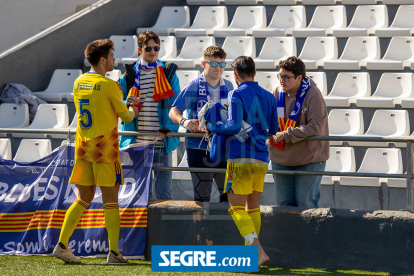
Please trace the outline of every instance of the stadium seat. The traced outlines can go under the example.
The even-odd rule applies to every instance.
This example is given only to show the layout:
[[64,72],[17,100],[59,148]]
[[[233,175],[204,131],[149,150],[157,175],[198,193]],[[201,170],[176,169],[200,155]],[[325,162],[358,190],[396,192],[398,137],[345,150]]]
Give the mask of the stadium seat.
[[105,74],[105,78],[106,77],[116,82],[118,81],[121,76],[122,75],[121,70],[119,70],[115,69],[115,70],[110,71]]
[[[59,129],[60,130],[61,130],[70,131],[68,130],[75,131],[77,128],[78,119],[77,116],[77,112],[75,112],[75,114],[70,125],[68,127]],[[59,139],[67,139],[68,135],[66,134],[51,134],[52,138]]]
[[261,87],[270,92],[277,88],[276,87],[280,86],[280,82],[278,78],[277,79],[278,72],[271,72],[257,71],[256,73],[255,80]]
[[327,96],[327,84],[326,73],[324,72],[308,72],[310,71],[306,72],[307,76],[314,81],[324,97]]
[[243,6],[237,8],[234,15],[233,19],[230,25],[226,28],[214,29],[212,34],[216,37],[241,36],[251,35],[254,29],[265,28],[267,23],[265,7],[263,6]]
[[224,6],[219,6],[217,7],[200,7],[198,10],[192,25],[188,28],[177,28],[174,32],[176,37],[199,36],[203,36],[212,35],[214,29],[228,28],[228,21],[227,8]]
[[[334,136],[348,136],[363,135],[364,131],[363,113],[361,109],[332,109],[330,112],[328,117],[329,135]],[[342,145],[342,141],[330,141],[330,145]]]
[[302,0],[302,4],[305,5],[334,5],[336,2],[336,0]]
[[256,5],[258,4],[258,0],[224,0],[225,5]]
[[7,160],[11,160],[12,156],[11,142],[10,139],[0,139],[0,157],[3,159]]
[[338,57],[338,52],[337,39],[334,37],[308,37],[305,42],[300,55],[299,56],[305,64],[307,69],[318,69],[318,66],[324,66],[324,62],[328,60],[336,60]]
[[[325,171],[330,172],[355,172],[356,170],[355,153],[353,147],[330,147],[330,157],[326,162]],[[339,176],[322,176],[321,184],[329,185],[334,183],[334,181],[339,181]]]
[[261,0],[263,1],[263,5],[294,5],[296,4],[296,0]]
[[381,28],[388,27],[388,13],[386,5],[359,5],[356,10],[349,26],[344,28],[338,28],[333,30],[333,35],[337,37],[365,36],[372,34],[374,34],[375,29]]
[[22,139],[20,143],[19,147],[13,160],[20,163],[27,163],[36,161],[46,156],[52,152],[51,140],[47,139]]
[[222,47],[223,49],[227,54],[226,60],[227,64],[226,67],[231,67],[231,64],[237,57],[242,56],[248,56],[253,58],[253,60],[256,56],[255,40],[254,37],[249,37],[246,36],[242,37],[227,37],[224,42]]
[[349,107],[351,103],[355,103],[357,98],[368,97],[371,95],[371,90],[370,77],[369,73],[365,72],[345,73],[340,73],[338,74],[331,91],[330,94],[325,97],[324,98],[327,106],[344,107]]
[[[24,127],[24,129],[56,129],[56,130],[68,127],[68,106],[65,104],[40,104],[37,111],[32,123],[28,127]],[[36,134],[16,133],[12,133],[13,137],[24,138],[46,138],[46,134]]]
[[335,70],[359,70],[362,66],[366,66],[367,61],[374,60],[379,60],[381,51],[380,52],[379,37],[350,37],[347,41],[343,52],[341,56],[338,60],[328,60],[324,62],[324,69]]
[[396,14],[394,20],[390,26],[391,27],[380,28],[375,30],[374,32],[376,36],[381,37],[407,36],[411,36],[414,32],[414,5],[401,5],[398,9]]
[[404,178],[387,178],[385,182],[387,183],[388,188],[407,188],[407,180]]
[[222,0],[187,0],[187,5],[219,5]]
[[265,41],[260,53],[258,57],[254,60],[255,62],[256,68],[261,69],[275,69],[278,65],[280,60],[284,60],[292,56],[296,56],[296,42],[295,38],[291,37],[268,37]]
[[306,14],[304,6],[277,6],[274,14],[268,27],[259,29],[254,29],[252,32],[252,36],[260,38],[265,38],[273,36],[284,36],[292,33],[292,29],[305,28],[306,26]]
[[396,104],[401,104],[401,100],[404,98],[414,98],[413,93],[413,88],[414,78],[412,73],[384,73],[381,77],[375,92],[371,97],[363,98],[356,99],[356,105],[359,107],[389,108],[394,108]]
[[235,80],[234,76],[234,72],[232,71],[224,71],[222,76],[224,80],[225,79],[231,82],[232,82],[234,88],[237,88],[238,87]]
[[[159,60],[164,61],[164,59],[171,58],[176,58],[177,56],[177,48],[176,37],[174,36],[159,36],[160,42]],[[124,67],[127,64],[131,64],[135,62],[140,58],[138,57],[134,57],[132,58],[123,58],[122,61]]]
[[[29,126],[29,109],[27,104],[20,105],[12,103],[2,103],[0,106],[0,118],[3,118],[0,121],[0,128],[23,128]],[[5,137],[8,136],[4,133],[0,133],[0,137]]]
[[215,46],[215,38],[206,36],[190,36],[185,39],[184,44],[179,55],[175,58],[164,58],[163,60],[177,64],[178,67],[185,68],[194,68],[195,66],[200,64],[203,58],[203,54],[205,49],[210,46]]
[[377,0],[341,0],[341,3],[344,5],[361,5],[376,4],[377,2]]
[[410,66],[414,61],[414,37],[393,37],[390,42],[389,46],[383,58],[379,60],[367,61],[366,69],[373,70],[402,70],[406,67],[410,67]]
[[[122,63],[124,58],[136,60],[138,59],[138,51],[137,36],[127,36],[113,35],[109,37],[114,43],[114,56],[115,60],[114,65],[116,67],[121,63]],[[84,62],[85,66],[89,67],[91,66],[86,58],[85,57]]]
[[347,20],[345,6],[341,5],[335,6],[320,6],[316,7],[314,14],[308,27],[300,29],[293,29],[291,34],[295,37],[323,36],[327,36],[328,34],[332,34],[333,29],[340,28],[346,28]]
[[183,90],[189,82],[199,77],[200,73],[198,70],[187,70],[189,71],[181,70],[177,70],[176,73],[179,80],[180,86],[180,90]]
[[394,5],[409,4],[413,4],[413,1],[411,0],[382,0],[382,3],[388,5]]
[[78,69],[56,69],[53,73],[52,77],[46,90],[39,92],[33,92],[34,95],[48,102],[61,102],[63,98],[67,98],[68,94],[73,94],[73,86],[76,79],[82,74],[82,70]]
[[[358,173],[379,173],[398,174],[402,174],[402,168],[403,170],[401,151],[400,149],[369,148],[366,152],[359,170],[358,169]],[[339,181],[341,185],[362,186],[375,186],[379,187],[386,179],[374,177],[340,177]]]
[[142,27],[137,29],[137,35],[141,34],[144,31],[149,30],[153,31],[159,35],[167,36],[174,33],[175,28],[186,28],[190,26],[190,21],[189,6],[163,6],[160,12],[156,22],[154,26],[150,27]]
[[[410,126],[408,114],[408,111],[404,110],[377,110],[374,114],[370,125],[367,131],[363,136],[373,136],[387,138],[397,137],[404,136],[409,136],[410,132]],[[388,146],[388,142],[371,142],[349,141],[349,145],[356,146],[373,146],[384,147]]]
[[[175,180],[191,180],[191,173],[187,171],[183,172],[173,171],[172,174],[172,179]],[[178,167],[188,167],[187,156],[187,151],[185,151],[183,155],[182,159]]]

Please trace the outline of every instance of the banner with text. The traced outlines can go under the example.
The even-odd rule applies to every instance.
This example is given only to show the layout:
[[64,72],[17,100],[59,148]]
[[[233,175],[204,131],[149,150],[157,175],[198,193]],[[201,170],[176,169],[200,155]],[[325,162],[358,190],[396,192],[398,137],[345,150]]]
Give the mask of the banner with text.
[[[74,164],[74,146],[63,146],[44,158],[32,163],[19,163],[9,160],[3,160],[0,156],[0,254],[32,255],[39,254],[51,254],[58,241],[62,225],[66,211],[77,198],[77,186],[68,183]],[[119,201],[121,224],[119,248],[124,256],[143,256],[145,248],[147,225],[147,211],[149,183],[154,151],[154,144],[121,149],[121,160],[124,178],[124,182],[119,191]],[[99,256],[108,253],[108,242],[101,192],[97,186],[93,201],[83,215],[73,234],[69,240],[69,246],[77,256]]]

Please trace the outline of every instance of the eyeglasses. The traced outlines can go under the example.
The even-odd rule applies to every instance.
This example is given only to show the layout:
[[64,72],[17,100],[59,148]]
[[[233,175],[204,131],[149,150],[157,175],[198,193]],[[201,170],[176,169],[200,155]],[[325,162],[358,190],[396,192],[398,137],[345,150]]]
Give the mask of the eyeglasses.
[[146,52],[151,52],[153,48],[155,52],[161,51],[160,50],[160,46],[153,46],[155,47],[148,46],[144,46],[145,53]]
[[210,66],[214,68],[218,66],[219,64],[220,68],[225,68],[226,64],[226,62],[222,62],[210,61],[203,61],[206,63],[210,64]]
[[279,81],[283,81],[282,80],[286,82],[290,81],[289,80],[289,79],[294,78],[296,78],[296,76],[291,76],[291,77],[284,75],[283,76],[280,74],[278,74],[277,77],[279,80]]

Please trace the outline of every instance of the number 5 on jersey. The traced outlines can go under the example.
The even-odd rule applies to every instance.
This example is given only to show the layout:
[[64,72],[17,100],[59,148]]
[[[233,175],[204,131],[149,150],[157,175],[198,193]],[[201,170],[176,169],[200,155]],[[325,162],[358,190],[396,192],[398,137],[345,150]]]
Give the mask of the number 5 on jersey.
[[89,104],[89,99],[79,99],[79,107],[81,115],[81,119],[79,121],[82,129],[89,129],[92,125],[92,117],[90,111],[84,106],[88,106]]

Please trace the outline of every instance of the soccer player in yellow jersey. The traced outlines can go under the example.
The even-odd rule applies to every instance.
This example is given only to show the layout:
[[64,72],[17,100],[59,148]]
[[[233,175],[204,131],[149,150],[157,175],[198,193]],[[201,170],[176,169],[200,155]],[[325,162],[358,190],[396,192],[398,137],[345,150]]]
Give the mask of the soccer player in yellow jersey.
[[118,135],[118,115],[126,124],[138,115],[138,109],[131,105],[128,109],[122,100],[123,95],[117,83],[105,77],[106,72],[113,70],[115,60],[113,51],[114,43],[108,39],[93,41],[86,47],[85,56],[91,65],[91,70],[78,78],[74,84],[74,100],[78,117],[78,123],[75,148],[75,163],[69,183],[78,185],[78,198],[67,210],[60,234],[59,241],[52,253],[56,258],[68,263],[77,263],[81,262],[79,258],[75,257],[68,245],[69,239],[76,227],[83,213],[94,198],[96,185],[101,189],[105,215],[105,224],[108,234],[109,244],[108,263],[121,263],[126,261],[118,250],[118,243],[120,228],[120,218],[118,202],[119,185],[123,185],[123,177],[120,162]]

